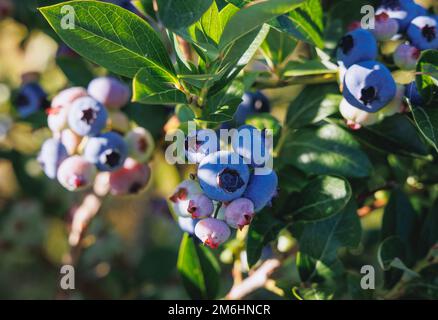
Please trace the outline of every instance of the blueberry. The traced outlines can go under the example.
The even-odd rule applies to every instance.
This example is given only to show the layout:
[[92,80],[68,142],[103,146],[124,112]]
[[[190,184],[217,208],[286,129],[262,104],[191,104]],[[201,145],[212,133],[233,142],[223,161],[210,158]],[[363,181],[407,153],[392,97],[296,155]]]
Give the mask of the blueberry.
[[155,144],[152,136],[149,131],[141,127],[136,127],[126,134],[125,138],[128,148],[128,152],[129,156],[140,162],[147,162],[151,157],[155,147]]
[[214,135],[212,130],[204,129],[206,130],[199,130],[190,132],[187,136],[185,142],[185,153],[189,163],[199,163],[209,154],[220,150],[220,143],[219,139],[215,133]]
[[58,139],[52,138],[45,141],[42,146],[41,150],[38,156],[38,161],[42,167],[45,174],[51,179],[55,179],[57,174],[58,169],[62,161],[64,161],[68,156],[67,150],[63,144]]
[[57,178],[60,184],[68,190],[71,191],[78,191],[88,187],[92,184],[96,173],[96,169],[94,165],[86,160],[82,157],[78,155],[74,155],[64,160],[59,167],[57,175]]
[[82,140],[82,137],[73,132],[71,129],[65,129],[60,133],[61,141],[65,147],[69,155],[75,154]]
[[93,136],[99,134],[100,131],[105,128],[108,116],[105,107],[100,103],[94,99],[90,97],[82,97],[75,100],[72,104],[69,110],[68,115],[68,122],[69,126],[73,131],[79,135],[84,136]]
[[202,190],[198,182],[191,180],[185,180],[179,184],[175,190],[174,194],[171,196],[169,198],[174,213],[179,216],[184,217],[190,217],[193,215],[188,211],[190,203],[190,200],[194,199],[196,195],[202,194]]
[[412,20],[412,21],[408,28],[407,33],[408,36],[414,46],[421,50],[434,49],[438,49],[438,37],[437,20],[435,17],[423,16],[419,16]]
[[411,21],[416,17],[421,15],[425,15],[427,11],[424,8],[417,4],[412,0],[384,0],[381,5],[376,12],[376,14],[380,14],[384,12],[391,18],[397,20],[399,27],[399,31],[404,32],[408,26]]
[[244,124],[248,116],[258,113],[270,113],[270,105],[269,100],[262,92],[258,91],[254,93],[250,92],[245,93],[241,100],[243,100],[239,105],[233,118],[236,125],[237,126]]
[[87,93],[85,89],[80,87],[71,87],[73,88],[66,89],[62,91],[52,99],[51,106],[48,110],[47,108],[48,120],[48,125],[52,132],[59,132],[67,127],[68,112],[72,104],[76,99],[87,96]]
[[178,217],[178,224],[182,231],[186,232],[191,235],[194,234],[196,224],[201,220],[197,219],[193,219],[190,217]]
[[371,113],[357,108],[348,103],[345,99],[342,99],[339,109],[342,116],[347,122],[348,127],[354,130],[360,129],[363,126],[367,126],[372,125],[378,122],[379,118],[377,113]]
[[122,168],[119,169],[110,173],[109,180],[110,190],[111,194],[116,195],[122,195],[137,194],[141,192],[147,185],[150,179],[151,173],[150,167],[148,165],[139,163],[133,159],[127,158],[124,163]]
[[231,201],[241,196],[245,190],[249,179],[249,168],[236,153],[225,151],[220,151],[207,155],[199,165],[197,175],[202,189],[209,198],[219,201]]
[[421,51],[415,47],[407,44],[400,44],[397,48],[393,55],[394,62],[400,69],[407,70],[412,70],[416,68],[416,65],[421,53]]
[[363,29],[357,29],[348,33],[339,41],[337,51],[337,58],[340,65],[343,65],[347,68],[356,63],[363,61],[376,59],[377,55],[377,45],[376,40],[371,32]]
[[108,132],[95,137],[90,137],[85,147],[84,156],[88,161],[95,164],[99,171],[113,171],[121,167],[127,157],[127,145],[121,136],[114,132]]
[[45,92],[38,83],[32,82],[23,85],[20,89],[15,99],[15,105],[20,116],[23,117],[27,117],[40,110],[44,109],[48,105],[47,96]]
[[101,103],[108,108],[113,109],[118,109],[122,107],[128,103],[131,95],[129,87],[120,81],[115,78],[109,77],[101,77],[95,79],[91,81],[88,87],[88,93],[95,99]]
[[267,161],[270,155],[269,151],[270,147],[268,140],[265,135],[265,131],[261,131],[254,127],[250,125],[243,125],[237,129],[232,136],[231,141],[232,146],[234,151],[235,152],[245,159],[247,163],[253,166],[263,166]]
[[206,245],[214,249],[218,248],[218,246],[226,241],[230,236],[231,232],[228,226],[224,221],[212,218],[207,218],[202,220],[201,220],[196,224],[195,229],[195,235]]
[[111,109],[108,113],[108,118],[107,125],[109,129],[109,130],[118,132],[122,134],[124,134],[131,130],[131,124],[129,119],[127,115],[121,111],[117,110],[113,111]]
[[425,102],[419,93],[419,92],[417,88],[415,80],[406,86],[405,93],[406,98],[408,98],[411,104],[418,106],[420,106]]
[[375,16],[375,28],[370,30],[374,35],[378,41],[385,41],[389,40],[394,37],[397,33],[399,28],[398,22],[394,19],[390,18],[388,14],[385,12],[383,12]]
[[382,108],[392,100],[396,93],[396,84],[389,70],[381,63],[374,61],[366,61],[352,65],[347,71],[344,78],[343,95],[344,97],[351,105],[368,112],[376,112]]
[[263,209],[267,205],[271,202],[272,198],[277,194],[278,178],[274,170],[272,170],[270,174],[264,175],[252,175],[247,188],[243,195],[243,197],[248,199],[252,201],[254,205],[254,211],[257,212]]
[[228,225],[232,228],[238,229],[236,228],[242,229],[244,226],[249,225],[254,215],[254,205],[252,201],[248,199],[244,198],[239,198],[234,200],[229,204],[227,206],[225,210],[225,220]]

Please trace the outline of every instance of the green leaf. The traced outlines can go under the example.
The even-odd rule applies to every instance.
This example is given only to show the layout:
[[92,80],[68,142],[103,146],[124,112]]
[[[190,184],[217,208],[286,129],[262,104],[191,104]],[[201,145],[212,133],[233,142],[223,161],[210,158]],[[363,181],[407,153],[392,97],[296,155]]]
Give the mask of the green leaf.
[[294,210],[293,217],[295,221],[313,221],[327,218],[343,210],[351,198],[352,190],[347,180],[341,178],[329,176],[319,176],[310,182],[300,193],[300,195],[296,210]]
[[331,73],[335,74],[339,71],[336,69],[330,69],[324,65],[325,64],[318,60],[306,60],[302,61],[289,61],[286,66],[283,73],[283,77],[295,77],[299,76],[318,75]]
[[393,261],[397,258],[402,259],[404,258],[405,254],[404,252],[405,250],[404,244],[398,236],[391,236],[382,241],[378,249],[378,261],[380,265],[383,270],[389,270]]
[[273,25],[283,31],[287,32],[299,40],[301,40],[316,46],[320,48],[324,48],[324,32],[323,17],[324,19],[323,11],[320,0],[306,0],[306,2],[299,8],[289,13],[278,18],[277,23]]
[[219,45],[222,50],[228,47],[234,42],[251,32],[257,29],[265,23],[272,19],[295,9],[304,1],[302,0],[272,0],[256,3],[248,7],[245,7],[235,14],[230,20],[226,26],[221,37]]
[[359,138],[363,143],[387,153],[392,153],[406,155],[427,155],[428,153],[427,149],[413,123],[407,116],[400,114],[396,114],[386,118],[381,122],[375,125],[362,128],[361,130],[353,131],[352,134]]
[[427,50],[422,52],[416,68],[417,73],[416,80],[416,84],[419,91],[425,102],[425,105],[429,105],[433,108],[438,102],[438,50]]
[[233,119],[233,116],[236,111],[239,104],[241,103],[244,92],[244,86],[242,82],[235,80],[237,81],[233,81],[229,87],[210,97],[203,111],[202,116],[198,120],[209,122],[216,123],[229,121]]
[[159,75],[159,70],[155,73],[148,68],[142,68],[136,75],[133,81],[133,101],[148,104],[166,104],[187,103],[187,99],[185,94],[175,87],[174,79],[168,75],[168,73],[163,72]]
[[429,144],[434,147],[438,153],[438,110],[435,108],[423,108],[419,106],[410,106],[415,122],[419,130]]
[[216,44],[218,43],[223,30],[220,19],[219,12],[218,8],[215,2],[213,2],[209,9],[205,12],[200,21],[200,25],[204,34]]
[[58,57],[56,60],[57,65],[59,66],[65,75],[68,80],[72,85],[77,86],[87,87],[89,83],[93,80],[94,76],[93,72],[91,71],[89,66],[82,58],[76,57]]
[[255,265],[258,261],[261,255],[264,246],[277,237],[280,230],[285,227],[284,223],[274,218],[270,209],[265,209],[260,212],[256,214],[249,228],[248,233],[246,246],[248,265],[251,267]]
[[347,177],[365,177],[369,175],[372,168],[371,164],[366,154],[360,150],[360,146],[349,133],[335,125],[328,124],[320,127],[304,129],[300,130],[285,137],[285,142],[280,152],[281,161],[295,166],[306,173],[334,175],[339,175]]
[[297,41],[289,35],[287,33],[281,32],[273,28],[271,28],[267,37],[262,45],[262,48],[265,55],[274,65],[278,65],[288,58],[292,53],[296,47]]
[[185,288],[189,295],[193,299],[214,299],[217,295],[219,287],[219,281],[220,267],[214,255],[205,247],[200,245],[192,238],[187,234],[185,234],[182,240],[178,257],[177,268],[181,276]]
[[342,95],[339,94],[339,90],[335,84],[326,84],[324,85],[312,85],[306,86],[302,92],[298,96],[289,106],[286,118],[286,126],[293,128],[299,128],[309,124],[318,122],[337,112],[340,103],[342,99]]
[[[130,12],[118,6],[112,4],[94,1],[70,1],[46,7],[40,8],[41,12],[62,40],[81,55],[117,74],[132,78],[142,68],[149,68],[174,75],[174,70],[168,54],[161,40],[145,20]],[[75,25],[74,29],[66,29],[61,26],[65,13],[62,9],[66,4],[74,8]]]
[[305,259],[297,262],[302,281],[307,281],[321,274],[321,270],[330,275],[331,270],[335,272],[342,269],[336,253],[341,248],[355,248],[359,245],[361,238],[361,226],[359,218],[356,212],[356,205],[351,201],[341,212],[326,219],[314,222],[302,222],[292,225],[292,233],[298,239],[300,247],[300,253],[305,255]]
[[205,11],[209,9],[213,2],[213,0],[157,0],[158,8],[158,14],[160,19],[167,28],[175,30],[186,27],[190,26],[201,18]]

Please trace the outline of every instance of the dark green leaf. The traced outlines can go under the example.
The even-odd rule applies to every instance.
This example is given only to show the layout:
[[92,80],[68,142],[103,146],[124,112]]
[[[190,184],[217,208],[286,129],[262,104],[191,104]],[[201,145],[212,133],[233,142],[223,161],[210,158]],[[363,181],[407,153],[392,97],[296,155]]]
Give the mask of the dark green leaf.
[[432,145],[438,152],[438,109],[434,108],[423,108],[419,106],[414,106],[416,107],[411,106],[411,110],[416,124],[418,128],[429,144]]
[[259,28],[265,23],[278,16],[293,10],[302,4],[303,0],[271,0],[257,3],[248,7],[245,7],[235,14],[229,21],[225,28],[221,37],[219,45],[221,49],[225,49],[244,36]]
[[293,216],[295,221],[312,221],[327,218],[343,210],[346,205],[350,200],[352,192],[348,181],[341,178],[329,176],[319,176],[313,180],[301,191],[297,205],[297,209],[294,211]]
[[284,70],[283,75],[285,77],[307,76],[310,75],[318,75],[331,73],[335,74],[339,71],[336,69],[330,69],[319,60],[305,60],[303,61],[292,61],[288,62]]
[[142,68],[136,75],[133,81],[133,101],[148,104],[169,104],[186,103],[187,101],[186,95],[181,91],[175,87],[174,79],[170,77],[165,72],[158,74],[158,72],[152,73],[150,69],[146,68]]
[[[163,44],[155,32],[144,19],[118,6],[112,4],[94,1],[73,1],[42,8],[40,10],[44,16],[63,41],[81,55],[115,73],[132,78],[142,67],[169,73],[172,77],[174,71],[169,56]],[[65,13],[62,8],[67,4],[74,9],[75,25],[73,29],[62,28]]]
[[382,269],[387,270],[390,268],[392,263],[395,258],[403,259],[405,255],[405,248],[403,243],[399,237],[395,236],[392,236],[385,239],[380,245],[378,251],[378,260],[380,265]]
[[361,225],[356,211],[357,207],[351,200],[344,210],[326,219],[314,222],[302,222],[292,225],[292,232],[299,242],[300,246],[300,253],[304,255],[305,259],[300,259],[297,263],[302,280],[307,281],[319,276],[326,274],[337,273],[338,270],[343,270],[337,257],[337,253],[340,248],[354,248],[359,245],[361,238]]
[[320,0],[307,0],[300,8],[278,18],[274,26],[283,31],[287,32],[299,40],[315,45],[320,48],[323,48],[324,44],[323,38],[324,32],[323,17],[324,19],[323,11]]
[[166,27],[174,30],[190,26],[201,18],[204,13],[212,4],[214,0],[157,0],[158,8],[158,13],[161,20]]
[[215,257],[206,247],[202,246],[187,234],[184,234],[179,251],[177,266],[179,272],[182,278],[184,286],[192,299],[214,299],[218,292],[220,267]]
[[265,209],[260,212],[256,214],[249,228],[246,245],[248,265],[251,267],[255,265],[259,259],[261,255],[264,246],[277,237],[280,230],[285,227],[284,223],[274,218],[270,209]]
[[366,154],[361,150],[359,145],[349,133],[335,125],[329,124],[320,127],[304,129],[298,131],[285,137],[285,142],[280,153],[281,161],[295,166],[307,173],[334,175],[340,175],[348,177],[365,177],[369,175],[372,168],[371,164]]
[[421,95],[425,101],[425,105],[429,105],[434,108],[438,102],[438,50],[427,50],[423,51],[417,64],[416,72],[417,70],[416,83],[417,87]]
[[293,128],[299,128],[309,124],[318,122],[337,111],[342,98],[336,85],[332,84],[328,84],[324,85],[314,85],[306,86],[302,92],[298,96],[289,106],[286,121],[286,126]]
[[407,155],[427,155],[427,149],[416,129],[413,123],[407,116],[400,114],[396,114],[386,118],[381,122],[375,125],[365,127],[360,130],[354,131],[351,133],[361,139],[363,143],[383,151],[385,153],[391,153]]

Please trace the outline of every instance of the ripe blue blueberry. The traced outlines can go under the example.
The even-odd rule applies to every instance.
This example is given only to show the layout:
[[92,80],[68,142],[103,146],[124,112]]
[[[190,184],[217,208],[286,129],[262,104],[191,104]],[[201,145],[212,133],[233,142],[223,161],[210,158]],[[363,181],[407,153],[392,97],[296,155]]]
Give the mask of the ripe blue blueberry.
[[252,201],[254,205],[254,211],[257,212],[263,209],[267,205],[271,202],[272,198],[277,194],[278,178],[274,170],[272,170],[270,174],[264,175],[252,175],[247,188],[243,195],[243,197],[248,199]]
[[351,66],[347,71],[344,78],[343,95],[344,97],[351,105],[368,112],[376,112],[389,103],[394,97],[396,93],[396,85],[390,71],[381,63],[374,61],[365,61]]
[[438,40],[437,17],[419,16],[412,20],[407,30],[408,36],[412,44],[416,47],[421,50],[434,49],[438,49]]
[[47,96],[45,92],[38,83],[32,82],[23,85],[20,89],[15,100],[15,104],[18,112],[21,117],[27,117],[36,112],[43,109],[48,105]]
[[344,98],[341,102],[339,109],[341,114],[346,121],[349,128],[353,130],[358,130],[363,126],[367,126],[372,125],[378,122],[379,118],[377,113],[371,113],[357,108],[348,103]]
[[130,91],[129,87],[122,82],[117,79],[110,77],[101,77],[95,79],[91,81],[88,87],[88,94],[101,103],[105,106],[110,109],[118,109],[122,107],[128,103],[130,98]]
[[383,0],[381,5],[376,12],[376,14],[380,14],[384,12],[391,18],[397,20],[399,27],[399,31],[405,31],[411,21],[416,17],[421,15],[425,15],[427,11],[421,6],[417,4],[412,0]]
[[406,70],[410,70],[415,69],[416,65],[421,53],[421,51],[415,47],[408,44],[400,44],[397,48],[393,55],[394,63],[401,69]]
[[254,205],[252,201],[248,199],[244,198],[239,198],[234,200],[226,206],[225,213],[225,220],[228,225],[232,228],[239,229],[241,230],[244,226],[249,225],[255,213],[254,210]]
[[415,80],[406,86],[405,90],[405,94],[406,98],[408,98],[411,104],[415,105],[420,106],[425,102],[419,93],[419,92],[417,88]]
[[377,46],[376,39],[370,31],[362,29],[357,29],[348,33],[342,37],[338,44],[337,53],[337,58],[339,63],[347,68],[356,63],[363,61],[376,59],[377,55]]
[[243,161],[238,154],[227,151],[220,151],[207,155],[201,162],[198,168],[197,174],[201,187],[206,195],[211,199],[219,201],[231,201],[241,196],[245,190],[249,180],[249,168]]
[[231,232],[228,226],[224,221],[212,218],[201,219],[196,225],[195,228],[195,235],[206,245],[214,249],[218,248],[218,246],[226,241],[230,236]]
[[261,131],[254,127],[250,125],[244,125],[239,127],[236,132],[232,135],[231,142],[234,152],[235,152],[245,159],[247,163],[253,166],[263,166],[268,159],[270,146],[268,140],[265,135],[265,131]]
[[244,124],[247,117],[253,114],[259,113],[270,112],[270,104],[268,99],[262,92],[258,91],[254,93],[250,92],[245,93],[242,98],[243,100],[238,107],[234,116],[234,121],[237,126]]
[[186,156],[190,163],[200,163],[208,154],[219,151],[220,147],[220,143],[219,139],[215,133],[214,135],[212,130],[196,130],[198,131],[193,131],[188,134],[185,140],[185,152]]
[[121,167],[127,157],[127,145],[121,136],[114,132],[108,132],[95,137],[90,137],[85,147],[84,154],[84,158],[95,165],[101,171],[113,171]]
[[42,147],[37,159],[41,166],[45,174],[51,179],[55,179],[57,174],[58,169],[62,161],[64,161],[68,156],[67,150],[60,140],[53,138],[47,140],[43,143]]
[[73,87],[60,91],[52,100],[50,108],[46,110],[48,117],[48,125],[52,132],[56,133],[60,132],[67,127],[68,117],[68,113],[72,104],[76,99],[87,96],[87,92],[84,88],[80,87]]
[[82,97],[75,100],[72,104],[68,112],[68,124],[71,129],[76,133],[81,136],[93,136],[98,134],[106,125],[108,115],[106,110],[104,106],[100,103],[94,99],[90,97]]

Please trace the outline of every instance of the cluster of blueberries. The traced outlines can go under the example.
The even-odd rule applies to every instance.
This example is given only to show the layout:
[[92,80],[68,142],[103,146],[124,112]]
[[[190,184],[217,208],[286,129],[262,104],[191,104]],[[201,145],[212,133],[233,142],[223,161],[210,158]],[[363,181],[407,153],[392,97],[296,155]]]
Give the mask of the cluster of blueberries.
[[[275,170],[269,170],[263,174],[258,174],[256,169],[260,167],[260,162],[255,159],[256,147],[260,150],[269,150],[269,141],[265,132],[248,125],[242,125],[231,135],[231,149],[222,141],[222,149],[219,137],[215,142],[213,149],[205,137],[209,135],[203,129],[189,133],[186,139],[185,153],[187,158],[190,162],[198,164],[197,173],[190,179],[183,181],[176,189],[170,200],[173,211],[178,217],[178,222],[182,230],[195,235],[206,245],[212,248],[216,248],[230,237],[231,233],[230,228],[241,229],[250,223],[255,214],[268,205],[277,192],[278,180]],[[252,138],[249,139],[240,139],[244,136]]]
[[47,109],[48,119],[48,126],[52,132],[52,138],[48,139],[43,143],[38,159],[46,175],[51,179],[57,179],[61,185],[70,191],[79,191],[92,185],[98,173],[107,178],[98,181],[105,181],[109,192],[114,195],[125,195],[139,192],[146,186],[150,178],[150,168],[147,163],[151,158],[154,147],[154,142],[152,136],[146,129],[139,127],[133,127],[126,116],[120,109],[128,103],[131,95],[130,88],[117,79],[110,77],[100,77],[91,81],[87,89],[80,87],[72,87],[62,91],[51,100],[51,107]]
[[406,85],[396,83],[388,67],[377,61],[379,53],[378,42],[385,42],[390,41],[398,45],[392,55],[394,66],[402,70],[414,70],[422,50],[438,49],[438,35],[437,31],[438,17],[430,14],[426,9],[411,0],[383,0],[381,5],[376,12],[374,29],[361,29],[360,23],[355,22],[350,25],[350,31],[340,39],[337,49],[337,58],[340,69],[340,75],[341,89],[344,97],[340,106],[340,111],[350,128],[358,130],[361,126],[372,125],[384,119],[382,118],[406,111],[403,98],[407,97],[413,105],[423,104],[414,80]]

